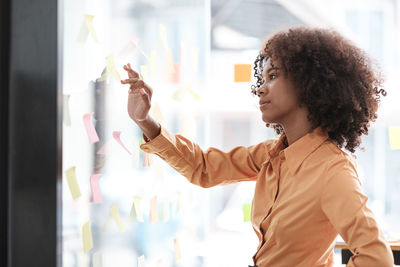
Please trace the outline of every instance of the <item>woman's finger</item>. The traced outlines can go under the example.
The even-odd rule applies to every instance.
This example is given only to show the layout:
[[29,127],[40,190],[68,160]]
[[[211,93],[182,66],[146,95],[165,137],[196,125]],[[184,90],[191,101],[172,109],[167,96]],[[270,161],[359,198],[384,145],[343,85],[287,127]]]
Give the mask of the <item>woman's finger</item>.
[[129,78],[127,79],[121,80],[121,83],[124,84],[133,84],[139,82],[137,81],[141,81],[137,78]]
[[128,72],[129,79],[130,78],[139,78],[139,74],[131,68],[130,64],[129,63],[126,65],[124,65],[124,70]]

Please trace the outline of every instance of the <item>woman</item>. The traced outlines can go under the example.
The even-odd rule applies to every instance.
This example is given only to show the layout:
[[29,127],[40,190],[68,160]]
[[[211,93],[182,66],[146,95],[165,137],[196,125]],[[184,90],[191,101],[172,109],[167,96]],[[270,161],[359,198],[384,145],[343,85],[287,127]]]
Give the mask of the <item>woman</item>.
[[192,183],[204,187],[208,187],[242,181],[257,181],[252,207],[251,218],[253,227],[259,239],[259,246],[253,258],[255,266],[284,266],[333,266],[333,250],[336,238],[339,233],[354,254],[347,266],[378,267],[393,266],[393,257],[389,246],[378,226],[371,210],[366,206],[367,198],[362,192],[355,161],[343,149],[353,152],[361,143],[362,134],[367,135],[370,122],[376,120],[379,97],[387,93],[380,87],[381,81],[372,67],[366,54],[339,34],[331,30],[306,28],[293,28],[276,34],[265,42],[255,62],[255,76],[258,82],[251,89],[259,98],[262,120],[280,135],[279,140],[269,140],[250,147],[236,147],[227,153],[212,147],[204,151],[196,144],[180,135],[174,135],[152,119],[149,114],[151,103],[152,89],[139,78],[137,73],[128,65],[124,66],[130,78],[120,82],[130,85],[128,100],[128,112],[133,121],[142,129],[146,143],[141,146],[144,151],[157,154]]

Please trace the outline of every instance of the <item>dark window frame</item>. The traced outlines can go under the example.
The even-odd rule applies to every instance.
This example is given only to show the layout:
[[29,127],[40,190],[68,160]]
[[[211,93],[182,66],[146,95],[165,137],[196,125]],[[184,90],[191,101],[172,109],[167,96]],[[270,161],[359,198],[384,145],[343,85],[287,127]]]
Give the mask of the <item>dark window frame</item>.
[[61,193],[62,177],[62,137],[61,133],[62,99],[62,59],[62,1],[40,0],[31,1],[21,0],[1,0],[0,19],[0,105],[1,112],[0,119],[0,188],[1,208],[0,231],[1,266],[26,267],[61,266],[62,252],[62,197]]

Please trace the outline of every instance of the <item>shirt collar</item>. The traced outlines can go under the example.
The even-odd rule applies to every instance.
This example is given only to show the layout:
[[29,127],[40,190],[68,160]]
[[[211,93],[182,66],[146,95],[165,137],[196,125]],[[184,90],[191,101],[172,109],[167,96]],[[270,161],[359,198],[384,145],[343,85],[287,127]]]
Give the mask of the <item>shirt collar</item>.
[[283,150],[288,166],[290,172],[293,176],[297,171],[307,156],[317,149],[324,141],[328,139],[328,134],[323,131],[321,127],[317,127],[312,131],[294,142],[294,143],[287,147],[286,148],[287,140],[285,133],[281,136],[276,144],[268,153],[271,158],[279,156],[279,152]]

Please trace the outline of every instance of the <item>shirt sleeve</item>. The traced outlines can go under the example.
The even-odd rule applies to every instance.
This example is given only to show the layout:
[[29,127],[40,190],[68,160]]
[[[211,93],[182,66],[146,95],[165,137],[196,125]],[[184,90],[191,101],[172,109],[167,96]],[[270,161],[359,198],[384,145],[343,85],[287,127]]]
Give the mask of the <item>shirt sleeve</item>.
[[257,176],[262,164],[266,159],[266,145],[263,143],[253,146],[247,147],[239,146],[227,152],[212,147],[204,151],[197,144],[178,134],[172,134],[161,125],[161,131],[159,135],[151,140],[140,146],[143,151],[155,154],[164,160],[173,168],[185,177],[192,183],[204,187],[211,187],[217,185],[234,183],[235,182],[256,180]]
[[351,267],[372,267],[376,266],[387,267],[393,267],[394,261],[392,252],[389,246],[377,224],[373,213],[366,205],[368,198],[362,192],[361,185],[355,168],[349,163],[345,163],[343,168],[343,164],[338,168],[334,168],[327,172],[328,178],[322,191],[321,200],[321,205],[322,209],[334,227],[341,236],[348,246],[353,255],[346,266]]

